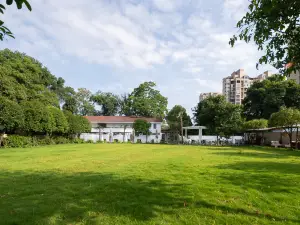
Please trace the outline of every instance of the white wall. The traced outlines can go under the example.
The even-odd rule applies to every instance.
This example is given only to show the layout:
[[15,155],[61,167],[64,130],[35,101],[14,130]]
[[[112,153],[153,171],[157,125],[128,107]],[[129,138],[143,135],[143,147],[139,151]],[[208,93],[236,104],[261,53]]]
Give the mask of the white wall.
[[[203,135],[202,138],[202,140],[209,141],[215,141],[213,142],[217,141],[217,136],[213,136]],[[233,142],[234,144],[235,140],[241,140],[244,138],[241,136],[231,136],[229,140]],[[198,140],[199,142],[199,136],[197,135],[190,135],[189,134],[188,139],[190,139],[197,142]],[[223,138],[220,139],[223,140],[228,140],[224,138]]]
[[[80,135],[80,138],[86,141],[89,140],[93,140],[91,141],[95,142],[99,140],[99,134],[93,133],[84,133]],[[156,137],[156,135],[150,135],[147,137],[147,141],[148,143],[152,143],[152,141],[155,143],[160,143],[162,135],[161,134]],[[138,135],[140,136],[136,136],[134,140],[135,143],[140,139],[142,143],[146,143],[146,136],[144,135]],[[123,134],[113,135],[113,140],[117,139],[119,143],[120,142],[123,142]],[[109,142],[109,134],[103,134],[103,141],[105,138],[106,142]],[[126,133],[125,138],[125,142],[129,142],[127,141],[130,140],[130,133]]]

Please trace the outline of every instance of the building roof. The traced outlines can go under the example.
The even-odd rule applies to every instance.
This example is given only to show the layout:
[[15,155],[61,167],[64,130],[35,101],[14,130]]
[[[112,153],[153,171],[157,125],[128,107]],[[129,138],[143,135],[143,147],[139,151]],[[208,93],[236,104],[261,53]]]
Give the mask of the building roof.
[[135,120],[140,119],[146,120],[148,122],[163,122],[159,119],[155,118],[151,118],[132,116],[85,116],[90,122],[99,123],[134,123]]

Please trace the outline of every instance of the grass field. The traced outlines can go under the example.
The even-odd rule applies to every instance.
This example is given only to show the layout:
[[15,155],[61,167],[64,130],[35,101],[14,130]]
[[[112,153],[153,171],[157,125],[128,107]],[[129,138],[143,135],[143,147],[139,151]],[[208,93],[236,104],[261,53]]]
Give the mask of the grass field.
[[0,224],[22,225],[35,224],[173,224],[300,224],[300,152],[296,152],[266,148],[243,148],[157,145],[105,144],[85,144],[83,145],[65,145],[25,149],[0,149]]

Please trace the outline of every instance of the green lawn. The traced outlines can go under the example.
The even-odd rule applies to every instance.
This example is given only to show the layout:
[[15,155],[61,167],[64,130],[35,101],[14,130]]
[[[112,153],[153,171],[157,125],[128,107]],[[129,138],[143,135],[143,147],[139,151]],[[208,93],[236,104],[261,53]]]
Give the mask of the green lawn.
[[0,149],[0,224],[22,225],[31,224],[147,224],[263,224],[300,224],[300,152],[262,148],[199,147],[195,146],[110,144],[85,144],[83,145],[64,145],[26,149]]

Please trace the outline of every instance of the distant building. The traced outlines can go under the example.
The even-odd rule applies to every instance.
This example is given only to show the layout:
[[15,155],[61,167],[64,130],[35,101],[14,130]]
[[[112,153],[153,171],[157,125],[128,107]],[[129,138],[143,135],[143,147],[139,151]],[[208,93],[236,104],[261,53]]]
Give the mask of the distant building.
[[[288,76],[287,77],[288,80],[296,80],[294,81],[298,84],[300,84],[300,71],[295,71],[297,72],[293,72]],[[293,66],[293,65],[292,63],[288,63],[286,66],[286,68],[289,68]]]
[[207,93],[201,93],[199,97],[199,101],[202,101],[207,98],[212,96],[216,96],[221,95],[221,93],[215,92],[209,92]]
[[223,78],[223,94],[228,102],[230,102],[234,104],[241,104],[243,99],[246,97],[246,93],[248,89],[253,83],[253,82],[257,81],[259,82],[266,79],[272,75],[271,71],[267,71],[260,75],[254,78],[252,78],[245,74],[245,73],[244,69],[240,69],[230,74],[232,75],[225,78]]

